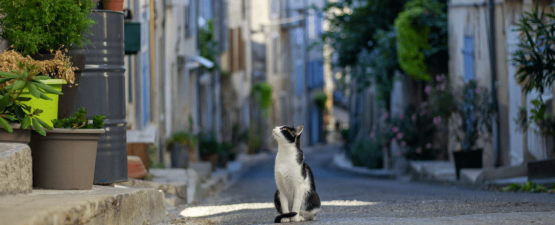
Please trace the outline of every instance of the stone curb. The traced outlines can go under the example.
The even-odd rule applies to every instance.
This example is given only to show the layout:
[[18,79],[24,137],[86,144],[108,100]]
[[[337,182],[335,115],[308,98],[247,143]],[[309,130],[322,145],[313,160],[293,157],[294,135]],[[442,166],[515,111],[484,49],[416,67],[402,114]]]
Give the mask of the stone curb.
[[30,193],[32,189],[32,162],[31,151],[28,145],[24,144],[6,143],[0,143],[0,196],[8,194],[26,193]]
[[19,225],[46,225],[79,224],[128,225],[151,223],[161,221],[166,217],[167,211],[163,193],[154,189],[124,188],[118,188],[102,186],[93,186],[92,190],[75,191],[71,190],[33,190],[32,194],[4,196],[0,197],[0,216],[2,224]]
[[361,167],[357,167],[353,166],[351,161],[346,158],[344,153],[336,153],[333,158],[333,165],[337,168],[341,170],[357,174],[362,175],[373,178],[388,179],[397,179],[397,173],[391,170],[377,169],[369,169]]

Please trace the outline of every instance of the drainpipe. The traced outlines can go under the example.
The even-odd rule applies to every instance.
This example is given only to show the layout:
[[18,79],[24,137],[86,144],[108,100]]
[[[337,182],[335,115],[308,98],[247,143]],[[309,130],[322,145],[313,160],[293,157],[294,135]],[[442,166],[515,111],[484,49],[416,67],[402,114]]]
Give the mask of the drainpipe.
[[500,149],[499,130],[499,110],[497,98],[496,79],[496,65],[495,42],[495,6],[493,0],[488,0],[489,20],[489,28],[490,26],[489,35],[489,49],[490,55],[491,77],[491,88],[492,92],[493,108],[495,113],[492,130],[493,130],[494,146],[494,167],[499,166]]
[[156,92],[155,71],[155,53],[156,55],[155,46],[155,37],[154,33],[155,31],[154,29],[155,25],[154,6],[155,8],[154,0],[150,0],[150,33],[150,54],[151,84],[151,104],[152,116],[151,120],[157,121],[156,118],[157,118],[156,107],[155,102],[156,104]]

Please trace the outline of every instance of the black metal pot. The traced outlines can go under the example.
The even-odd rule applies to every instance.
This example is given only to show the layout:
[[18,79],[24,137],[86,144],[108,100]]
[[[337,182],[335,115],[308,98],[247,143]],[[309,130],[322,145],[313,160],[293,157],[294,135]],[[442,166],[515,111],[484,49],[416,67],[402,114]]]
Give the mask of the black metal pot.
[[455,164],[457,180],[461,179],[460,178],[460,170],[463,168],[482,168],[482,157],[483,149],[477,149],[479,150],[453,152]]

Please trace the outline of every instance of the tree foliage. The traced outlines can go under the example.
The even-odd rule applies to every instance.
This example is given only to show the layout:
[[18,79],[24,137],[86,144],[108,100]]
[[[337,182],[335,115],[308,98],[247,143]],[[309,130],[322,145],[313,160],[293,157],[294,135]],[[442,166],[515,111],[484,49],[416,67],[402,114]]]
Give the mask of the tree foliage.
[[0,26],[2,29],[1,37],[10,41],[14,49],[21,52],[25,56],[31,54],[37,53],[42,50],[48,51],[58,49],[63,46],[66,48],[73,44],[81,47],[85,44],[91,44],[90,40],[83,34],[90,34],[90,27],[95,23],[93,19],[88,16],[94,6],[91,0],[75,0],[71,1],[63,0],[28,0],[22,1],[4,0],[0,0],[0,13],[3,15],[0,19]]

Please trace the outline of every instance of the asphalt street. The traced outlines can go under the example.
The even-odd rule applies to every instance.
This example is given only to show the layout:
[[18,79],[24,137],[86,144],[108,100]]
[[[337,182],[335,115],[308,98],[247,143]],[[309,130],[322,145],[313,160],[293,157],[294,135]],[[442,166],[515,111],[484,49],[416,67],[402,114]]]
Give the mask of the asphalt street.
[[[314,221],[301,223],[306,224],[555,224],[555,194],[533,193],[510,193],[487,191],[465,187],[393,180],[374,179],[339,170],[332,165],[332,155],[340,149],[331,145],[305,151],[305,160],[312,169],[315,177],[316,189],[322,201],[322,208]],[[189,205],[169,211],[172,215],[182,217],[168,224],[271,224],[277,214],[272,202],[276,187],[273,170],[274,162],[272,156],[271,160],[251,168],[243,174],[239,180],[222,192],[206,199],[200,204],[193,206]]]

